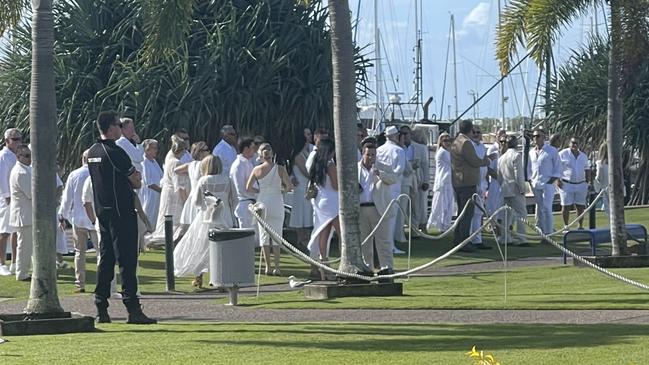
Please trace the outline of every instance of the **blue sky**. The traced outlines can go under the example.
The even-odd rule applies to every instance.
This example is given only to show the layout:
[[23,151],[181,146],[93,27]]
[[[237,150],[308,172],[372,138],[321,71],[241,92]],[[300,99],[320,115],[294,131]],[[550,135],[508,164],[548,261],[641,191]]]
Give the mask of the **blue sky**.
[[[494,56],[494,34],[498,19],[498,0],[473,1],[465,0],[423,0],[422,24],[423,54],[423,89],[424,99],[433,95],[432,112],[439,115],[442,110],[445,119],[448,113],[447,105],[452,105],[450,114],[455,115],[453,96],[451,54],[448,68],[446,92],[443,106],[441,100],[451,12],[455,16],[458,89],[458,101],[460,113],[469,106],[473,98],[469,93],[482,94],[496,81],[499,73]],[[395,90],[404,93],[402,100],[413,94],[415,29],[415,0],[378,0],[379,26],[385,46],[382,59],[383,75],[390,91]],[[506,116],[529,115],[529,106],[533,101],[538,72],[533,63],[527,61],[505,82]],[[592,12],[574,20],[573,25],[563,31],[563,36],[554,49],[558,66],[567,60],[571,52],[585,42],[595,21]],[[358,16],[359,24],[356,37],[359,45],[369,45],[367,52],[374,52],[374,0],[349,0],[353,22]],[[479,117],[499,117],[501,113],[499,87],[481,101],[476,111]],[[605,32],[601,5],[597,14],[600,32]],[[374,70],[370,70],[371,87],[374,88]],[[524,83],[530,93],[526,98]],[[360,1],[360,11],[356,15]]]

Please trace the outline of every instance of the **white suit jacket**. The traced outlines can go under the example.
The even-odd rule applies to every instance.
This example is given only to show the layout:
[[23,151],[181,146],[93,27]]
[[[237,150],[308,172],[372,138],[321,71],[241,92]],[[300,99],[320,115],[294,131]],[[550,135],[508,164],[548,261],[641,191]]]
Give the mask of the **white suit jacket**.
[[501,186],[501,193],[503,197],[514,197],[525,193],[525,189],[524,170],[522,156],[516,149],[510,147],[498,160],[498,169],[497,173],[499,182]]
[[31,189],[32,171],[30,166],[17,162],[11,171],[9,179],[9,184],[11,193],[10,212],[10,226],[15,227],[22,227],[32,225],[32,198]]
[[125,151],[130,158],[133,165],[141,174],[142,172],[142,163],[144,160],[144,152],[143,148],[141,144],[134,145],[126,138],[123,136],[114,142],[119,146]]
[[[374,187],[372,191],[372,199],[379,213],[383,214],[386,210],[392,199],[390,188],[397,180],[397,176],[392,171],[391,167],[376,161],[374,166],[379,170],[379,175],[372,174],[373,178],[372,183]],[[359,182],[361,177],[362,162],[358,162],[358,176]],[[391,209],[391,213],[388,218],[392,216],[396,215],[396,209]]]
[[414,149],[414,158],[419,161],[419,167],[416,171],[418,182],[418,189],[421,184],[427,183],[430,185],[429,157],[428,145],[412,142]]

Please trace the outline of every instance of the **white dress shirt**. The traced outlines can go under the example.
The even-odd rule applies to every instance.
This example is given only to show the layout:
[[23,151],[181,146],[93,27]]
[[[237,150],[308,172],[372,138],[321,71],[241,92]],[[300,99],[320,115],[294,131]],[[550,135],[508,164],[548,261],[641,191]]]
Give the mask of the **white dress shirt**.
[[[488,167],[486,166],[480,166],[480,181],[477,187],[478,193],[483,194],[487,191],[488,185],[486,178]],[[486,148],[482,141],[476,142],[472,141],[476,151],[477,156],[482,159],[484,159],[486,155]]]
[[586,178],[585,171],[590,169],[588,158],[583,152],[579,151],[578,155],[576,158],[569,147],[559,151],[559,156],[562,166],[562,172],[561,179],[573,183],[578,183],[585,182]]
[[186,164],[192,162],[193,160],[192,156],[191,155],[188,151],[185,151],[183,155],[180,159],[180,163],[182,164]]
[[87,165],[85,165],[75,170],[74,170],[69,174],[63,191],[62,198],[58,214],[69,221],[73,226],[81,228],[90,229],[94,228],[87,215],[83,206],[82,196],[84,183],[89,176],[89,171]]
[[17,162],[11,170],[9,180],[11,198],[10,207],[10,219],[9,224],[13,227],[22,227],[32,225],[32,197],[31,190],[32,170],[30,166]]
[[122,136],[114,142],[119,146],[127,153],[130,158],[133,165],[141,174],[142,170],[142,166],[141,165],[144,160],[144,152],[143,148],[141,144],[137,144],[135,145],[129,140],[126,137]]
[[214,147],[212,154],[220,158],[223,166],[223,171],[227,171],[229,172],[234,161],[237,157],[237,150],[231,145],[223,139]]
[[532,187],[536,189],[542,189],[552,177],[559,178],[561,171],[561,163],[555,148],[546,143],[541,150],[534,148],[530,149],[529,154],[529,162],[528,175],[530,178]]
[[9,198],[11,194],[9,186],[9,178],[12,168],[16,164],[17,160],[15,153],[5,146],[0,152],[0,197],[4,199],[5,198]]
[[312,150],[310,152],[306,160],[305,165],[308,174],[309,172],[310,174],[311,167],[313,164],[317,151],[317,147],[315,145]]
[[373,172],[371,168],[369,170],[365,168],[362,161],[358,163],[359,183],[362,189],[360,193],[360,204],[373,202],[373,195],[372,195],[374,187],[373,180]]
[[390,185],[390,190],[393,199],[400,194],[403,174],[406,164],[405,152],[403,148],[392,141],[388,140],[385,144],[377,148],[376,162],[388,166],[395,175],[396,180],[394,184]]
[[254,167],[251,159],[247,159],[242,154],[238,154],[229,171],[229,176],[235,187],[237,198],[240,201],[256,199],[256,194],[252,192],[247,191],[246,186],[248,179],[251,174]]

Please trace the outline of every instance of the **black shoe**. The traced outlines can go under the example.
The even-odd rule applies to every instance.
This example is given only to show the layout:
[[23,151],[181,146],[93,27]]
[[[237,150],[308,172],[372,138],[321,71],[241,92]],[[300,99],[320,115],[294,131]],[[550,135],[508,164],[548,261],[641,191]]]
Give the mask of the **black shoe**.
[[111,319],[107,311],[102,313],[100,313],[96,316],[95,321],[97,324],[106,323],[111,323]]
[[493,248],[490,246],[488,246],[484,244],[473,244],[474,248],[476,248],[480,250],[490,250]]
[[[386,267],[385,268],[381,268],[376,274],[377,276],[384,275],[390,275],[394,274],[394,270],[392,268]],[[393,283],[394,281],[394,279],[388,278],[384,279],[380,279],[379,278],[378,283]]]
[[458,250],[458,251],[463,252],[475,252],[475,249],[472,244],[467,244]]
[[147,317],[141,310],[136,310],[132,312],[129,312],[127,322],[125,323],[130,324],[156,324],[157,320]]

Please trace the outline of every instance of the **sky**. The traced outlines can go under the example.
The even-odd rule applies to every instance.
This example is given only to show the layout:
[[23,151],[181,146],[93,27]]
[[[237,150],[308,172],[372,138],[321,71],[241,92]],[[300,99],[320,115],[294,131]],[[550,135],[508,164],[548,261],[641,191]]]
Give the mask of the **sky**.
[[[423,96],[425,101],[430,95],[434,98],[430,112],[448,118],[448,105],[451,105],[451,116],[455,117],[452,50],[449,55],[446,89],[444,81],[451,13],[455,18],[455,33],[457,58],[458,108],[460,114],[471,105],[474,97],[482,94],[498,80],[499,73],[494,51],[495,29],[498,22],[498,0],[471,1],[467,0],[423,0],[422,23]],[[415,0],[378,0],[378,24],[382,39],[383,56],[381,60],[384,90],[402,92],[401,99],[409,99],[414,92],[414,48],[416,40],[415,21]],[[505,114],[507,118],[519,115],[529,116],[538,77],[538,70],[531,61],[524,61],[520,68],[505,80]],[[605,21],[601,5],[595,18],[592,12],[574,20],[571,26],[563,30],[561,39],[554,48],[555,59],[558,66],[566,62],[573,51],[583,45],[594,28],[604,35]],[[349,0],[353,23],[357,19],[356,41],[359,46],[367,45],[368,57],[374,59],[374,0]],[[497,87],[480,102],[475,110],[470,110],[467,117],[494,117],[498,118],[502,115],[500,87]],[[376,69],[370,69],[370,88],[375,89],[374,77]],[[375,102],[375,96],[370,99],[362,102]],[[522,58],[525,52],[523,48],[519,52]],[[543,102],[540,96],[536,104]],[[441,97],[445,88],[444,102]]]

